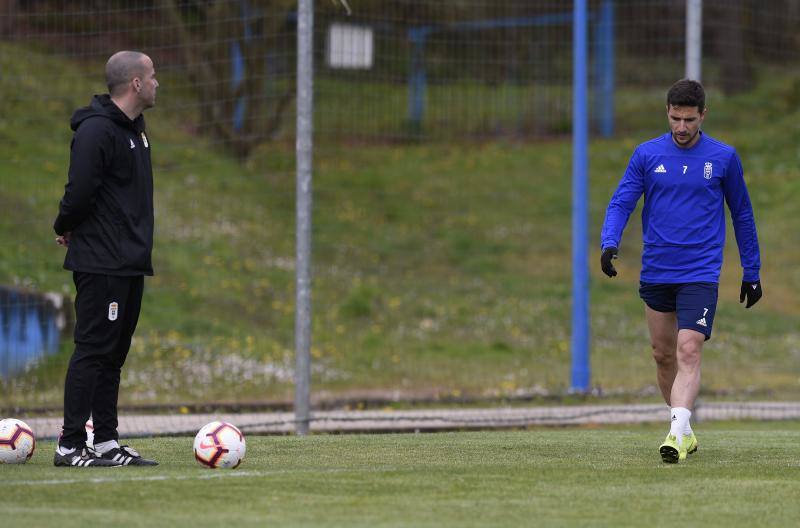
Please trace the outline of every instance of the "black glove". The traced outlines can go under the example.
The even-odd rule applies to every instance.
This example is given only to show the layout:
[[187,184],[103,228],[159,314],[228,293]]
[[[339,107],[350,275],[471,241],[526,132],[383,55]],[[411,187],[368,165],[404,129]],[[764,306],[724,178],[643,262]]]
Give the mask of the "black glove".
[[612,263],[612,259],[617,259],[618,249],[615,247],[608,247],[603,250],[600,261],[602,270],[608,277],[613,277],[617,275],[617,272],[615,268]]
[[760,281],[750,282],[746,281],[742,281],[740,296],[740,303],[744,302],[746,297],[747,301],[746,308],[749,308],[758,302],[762,295],[763,294]]

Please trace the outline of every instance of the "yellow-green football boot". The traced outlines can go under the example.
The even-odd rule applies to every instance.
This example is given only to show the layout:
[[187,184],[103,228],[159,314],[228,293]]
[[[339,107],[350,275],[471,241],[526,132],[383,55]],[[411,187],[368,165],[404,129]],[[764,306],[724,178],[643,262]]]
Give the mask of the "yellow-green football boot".
[[[663,462],[668,463],[678,463],[681,458],[681,447],[678,443],[677,436],[670,434],[668,434],[664,442],[660,445],[659,451]],[[683,458],[685,458],[686,451],[683,451]]]
[[691,454],[696,452],[698,448],[698,442],[693,432],[692,431],[691,435],[683,435],[682,439],[681,448],[679,455],[680,460],[684,460],[688,454]]

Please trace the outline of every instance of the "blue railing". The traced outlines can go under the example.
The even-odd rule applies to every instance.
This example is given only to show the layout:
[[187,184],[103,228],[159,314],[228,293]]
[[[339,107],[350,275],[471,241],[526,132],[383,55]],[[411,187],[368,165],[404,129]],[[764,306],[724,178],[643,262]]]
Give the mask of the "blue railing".
[[[427,76],[425,62],[425,44],[430,35],[442,31],[474,31],[479,30],[550,26],[566,26],[573,23],[573,12],[564,12],[529,17],[505,18],[457,22],[445,25],[425,25],[412,27],[408,31],[408,39],[411,45],[410,68],[408,82],[408,120],[412,130],[420,133],[425,111],[425,100],[427,88]],[[603,0],[597,12],[587,12],[587,21],[592,22],[594,39],[593,47],[595,52],[593,73],[594,81],[595,103],[593,107],[593,118],[600,133],[604,137],[613,136],[614,122],[614,0]]]
[[7,287],[0,286],[0,379],[7,379],[20,373],[38,360],[58,351],[62,329],[66,324],[65,312],[62,310],[64,298],[57,294],[45,294],[29,292]]

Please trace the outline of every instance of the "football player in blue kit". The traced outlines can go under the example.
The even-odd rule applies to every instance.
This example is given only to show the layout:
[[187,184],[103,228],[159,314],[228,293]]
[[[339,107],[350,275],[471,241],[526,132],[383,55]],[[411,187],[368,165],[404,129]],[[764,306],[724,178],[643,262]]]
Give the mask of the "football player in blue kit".
[[668,90],[666,108],[670,132],[637,146],[608,206],[601,234],[601,270],[611,278],[617,274],[612,261],[617,257],[624,228],[640,197],[644,195],[642,215],[643,247],[639,294],[644,302],[659,387],[670,410],[671,424],[669,433],[659,449],[663,462],[676,463],[697,450],[698,443],[690,424],[691,412],[700,387],[701,354],[704,341],[710,338],[715,314],[725,238],[725,202],[730,210],[743,271],[740,299],[749,308],[761,298],[759,246],[753,212],[740,160],[734,148],[703,133],[701,127],[706,114],[704,89],[699,82],[683,78]]

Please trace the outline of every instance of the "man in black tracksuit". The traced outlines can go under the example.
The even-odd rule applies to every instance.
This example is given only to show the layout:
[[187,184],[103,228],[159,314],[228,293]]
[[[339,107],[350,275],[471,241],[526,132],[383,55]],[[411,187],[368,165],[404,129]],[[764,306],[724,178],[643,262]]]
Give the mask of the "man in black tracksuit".
[[[76,110],[71,120],[73,135],[68,180],[54,225],[58,244],[67,247],[64,268],[72,271],[76,290],[75,349],[70,361],[65,381],[63,430],[54,459],[55,466],[92,467],[128,465],[156,465],[155,461],[145,459],[129,447],[118,445],[117,405],[121,368],[125,361],[138,320],[143,292],[144,275],[153,275],[151,259],[154,221],[152,168],[149,141],[142,112],[154,105],[158,84],[151,59],[140,52],[123,51],[112,55],[106,66],[106,79],[110,94],[93,96],[90,106]],[[85,425],[91,414],[94,425],[94,449],[87,449]]]

